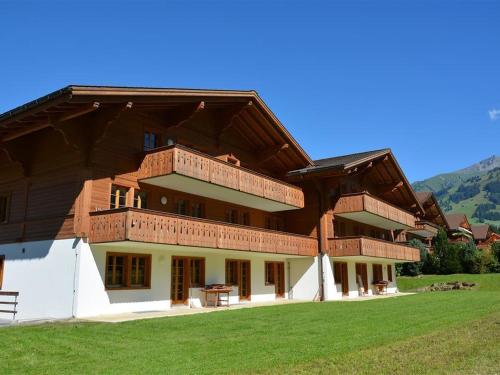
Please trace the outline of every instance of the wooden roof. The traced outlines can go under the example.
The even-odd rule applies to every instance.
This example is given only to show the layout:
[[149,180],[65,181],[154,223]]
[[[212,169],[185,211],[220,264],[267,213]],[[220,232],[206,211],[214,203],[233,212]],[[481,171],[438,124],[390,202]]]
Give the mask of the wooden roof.
[[292,181],[297,181],[305,178],[330,177],[370,173],[370,179],[380,186],[385,186],[392,190],[393,194],[400,205],[413,212],[424,214],[424,210],[417,198],[414,191],[395,158],[390,149],[382,149],[352,154],[317,160],[315,160],[313,165],[289,172],[286,176]]
[[474,239],[479,240],[484,240],[488,238],[489,237],[490,227],[488,224],[480,224],[476,225],[472,225],[471,228],[472,234],[473,232]]
[[428,191],[422,192],[415,192],[417,198],[420,203],[423,207],[425,211],[425,218],[430,221],[434,223],[442,226],[449,230],[449,225],[446,216],[443,212],[436,198],[432,192]]
[[457,230],[460,228],[459,227],[470,230],[470,228],[471,228],[466,215],[462,213],[452,213],[446,215],[447,222],[449,223],[449,229],[453,230]]
[[[245,137],[255,144],[256,149],[279,150],[280,162],[292,169],[312,165],[312,160],[258,95],[256,91],[214,90],[158,88],[94,86],[83,86],[71,85],[18,107],[0,115],[0,144],[50,126],[55,123],[60,123],[87,113],[115,105],[129,105],[136,109],[152,110],[157,109],[172,109],[175,113],[178,107],[186,112],[186,107],[207,108],[222,111],[232,120],[235,116],[239,122],[245,124],[244,129],[237,126],[235,131],[242,132]],[[237,110],[245,107],[244,111]]]

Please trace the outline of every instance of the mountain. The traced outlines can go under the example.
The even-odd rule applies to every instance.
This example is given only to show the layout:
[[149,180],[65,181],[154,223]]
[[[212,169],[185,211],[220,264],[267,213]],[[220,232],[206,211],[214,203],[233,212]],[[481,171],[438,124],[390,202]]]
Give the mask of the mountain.
[[495,155],[468,167],[449,173],[440,174],[422,181],[414,182],[413,186],[416,191],[433,191],[435,194],[441,206],[445,212],[460,212],[466,214],[471,222],[475,223],[482,222],[487,222],[496,225],[500,225],[500,157]]

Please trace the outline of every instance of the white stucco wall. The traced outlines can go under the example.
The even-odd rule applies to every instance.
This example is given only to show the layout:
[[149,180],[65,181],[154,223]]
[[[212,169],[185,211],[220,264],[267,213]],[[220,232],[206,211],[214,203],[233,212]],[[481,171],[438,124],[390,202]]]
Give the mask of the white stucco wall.
[[306,300],[310,301],[319,299],[319,282],[318,265],[319,257],[308,257],[306,258],[302,258],[290,259],[288,260],[290,292],[290,298],[298,300]]
[[325,300],[336,300],[344,298],[352,298],[360,296],[356,278],[356,272],[355,263],[367,263],[368,291],[368,295],[370,296],[375,294],[375,288],[372,284],[373,278],[373,264],[381,264],[382,266],[384,280],[388,280],[387,265],[391,265],[392,267],[393,281],[388,284],[387,291],[389,293],[396,293],[397,291],[395,263],[384,259],[378,260],[372,260],[362,259],[358,260],[346,259],[337,259],[337,261],[346,262],[347,264],[349,289],[348,296],[343,296],[341,284],[335,284],[334,279],[334,266],[333,268],[334,258],[328,258],[327,264],[325,264],[323,269],[325,274]]
[[[7,291],[19,291],[19,295],[16,319],[21,320],[52,319],[62,319],[72,317],[74,280],[78,243],[73,239],[65,240],[39,241],[0,245],[0,255],[5,255],[5,259],[2,290]],[[0,313],[0,319],[12,319],[12,314]],[[10,297],[2,297],[4,301],[11,300]],[[10,309],[10,305],[5,305],[6,309]]]
[[[275,301],[275,287],[271,285],[265,285],[265,261],[285,261],[285,298],[288,298],[289,283],[292,287],[294,298],[312,300],[317,291],[317,264],[314,258],[287,259],[286,256],[281,255],[193,248],[186,247],[135,245],[131,247],[122,248],[118,246],[93,246],[83,243],[80,248],[79,265],[77,275],[77,289],[76,316],[81,317],[128,312],[151,311],[164,310],[172,307],[170,298],[171,278],[171,262],[172,256],[192,256],[205,258],[205,284],[225,283],[225,259],[239,259],[251,261],[251,302]],[[152,258],[151,289],[127,290],[105,290],[104,284],[106,256],[107,251],[114,252],[126,252],[151,254]],[[190,307],[201,307],[204,301],[200,288],[190,288]],[[236,286],[230,296],[230,304],[240,303]],[[293,278],[289,273],[288,267],[293,271]]]

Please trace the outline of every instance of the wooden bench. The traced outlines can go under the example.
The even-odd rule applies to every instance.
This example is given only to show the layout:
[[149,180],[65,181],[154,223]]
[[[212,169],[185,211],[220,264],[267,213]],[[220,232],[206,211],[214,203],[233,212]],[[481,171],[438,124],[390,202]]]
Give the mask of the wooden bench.
[[[6,301],[0,300],[0,313],[13,314],[13,318],[14,320],[17,313],[17,309],[19,292],[7,291],[0,291],[0,299],[3,297],[10,297],[14,299],[13,301]],[[3,305],[8,305],[5,307],[12,307],[9,309],[2,309]]]

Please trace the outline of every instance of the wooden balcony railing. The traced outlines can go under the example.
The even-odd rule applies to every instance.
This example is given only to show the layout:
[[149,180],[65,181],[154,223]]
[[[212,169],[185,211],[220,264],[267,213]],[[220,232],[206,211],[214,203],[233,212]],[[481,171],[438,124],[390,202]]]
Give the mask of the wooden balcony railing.
[[427,221],[417,221],[415,224],[415,229],[408,231],[427,238],[428,237],[434,237],[438,234],[439,228],[438,226],[434,224]]
[[167,175],[175,173],[242,192],[282,203],[298,208],[304,208],[304,194],[300,188],[246,169],[179,145],[173,145],[152,150],[146,154],[138,171],[138,180]]
[[256,252],[311,256],[317,255],[318,249],[317,240],[311,237],[256,228],[161,212],[131,208],[125,208],[105,211],[91,212],[89,240],[92,243],[100,243],[122,241],[133,241],[150,243],[180,245],[223,249],[240,250]]
[[412,214],[404,210],[390,204],[367,193],[344,194],[339,198],[335,205],[333,213],[338,215],[359,212],[367,212],[380,217],[402,225],[406,227],[415,227],[415,216]]
[[357,256],[361,256],[381,258],[385,258],[403,262],[411,262],[420,261],[420,252],[418,249],[402,244],[362,236],[360,237],[345,237],[329,239],[329,248],[328,252],[330,256],[334,257]]

